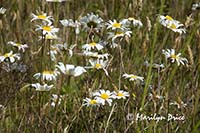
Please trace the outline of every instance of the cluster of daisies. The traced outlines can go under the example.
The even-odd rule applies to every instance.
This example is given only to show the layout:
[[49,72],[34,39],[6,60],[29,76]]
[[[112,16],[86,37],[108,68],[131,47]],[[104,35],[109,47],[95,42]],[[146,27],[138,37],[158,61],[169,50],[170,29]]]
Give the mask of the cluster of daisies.
[[102,89],[97,91],[93,93],[92,92],[92,97],[94,98],[86,98],[82,101],[84,101],[83,106],[98,106],[108,104],[110,106],[112,105],[113,99],[127,99],[125,98],[129,97],[129,93],[125,91],[121,90],[110,92],[110,90],[102,90]]
[[[85,73],[91,69],[95,69],[97,71],[103,71],[108,77],[109,73],[108,70],[109,64],[112,60],[109,58],[113,56],[105,51],[109,47],[113,49],[120,47],[122,43],[128,43],[128,41],[131,37],[133,33],[133,28],[139,28],[143,27],[143,23],[139,20],[132,17],[125,18],[120,20],[115,19],[107,21],[103,20],[100,16],[93,13],[89,13],[76,20],[70,19],[63,19],[59,21],[64,27],[74,29],[76,37],[80,36],[81,32],[87,33],[87,37],[86,41],[82,44],[75,44],[69,45],[66,43],[61,43],[50,45],[48,50],[46,50],[44,54],[48,55],[50,58],[49,62],[54,62],[54,70],[45,69],[39,72],[34,74],[33,77],[39,82],[33,83],[29,85],[37,91],[49,91],[53,88],[56,88],[55,84],[57,80],[60,75],[78,77]],[[59,41],[62,39],[58,35],[60,29],[53,26],[54,18],[51,16],[49,16],[45,13],[32,13],[31,16],[32,17],[31,22],[36,23],[36,31],[40,34],[39,38],[44,44],[45,40],[54,40]],[[121,90],[111,92],[108,90],[100,90],[93,93],[91,98],[84,99],[84,105],[105,105],[107,102],[110,106],[112,103],[113,99],[126,99],[126,97],[129,97],[129,93],[125,91]],[[0,55],[0,63],[14,63],[20,59],[22,53],[23,54],[29,46],[26,44],[9,41],[8,45],[15,47],[16,53],[12,51]],[[186,33],[186,31],[183,24],[169,16],[158,15],[158,20],[162,25],[172,30],[181,34]],[[67,64],[61,61],[57,57],[59,54],[66,55],[67,52],[70,58],[74,56],[74,54],[84,56],[86,57],[86,62],[85,66],[76,65],[72,64]],[[169,59],[172,63],[177,62],[178,66],[187,64],[188,62],[186,58],[181,57],[181,53],[176,54],[174,49],[161,50],[167,59]],[[144,81],[144,77],[139,76],[132,74],[124,73],[122,77],[131,81],[137,81],[142,82]],[[53,101],[60,101],[62,97],[54,94],[52,96]],[[47,2],[62,2],[67,0],[47,0]],[[159,67],[163,69],[164,65],[153,64],[154,67]],[[80,49],[81,52],[76,54],[74,49]],[[5,9],[1,8],[1,14],[5,13]],[[55,106],[55,102],[52,102],[51,106]],[[46,46],[42,44],[41,48]],[[146,61],[146,65],[149,65]],[[37,51],[41,51],[40,49]]]

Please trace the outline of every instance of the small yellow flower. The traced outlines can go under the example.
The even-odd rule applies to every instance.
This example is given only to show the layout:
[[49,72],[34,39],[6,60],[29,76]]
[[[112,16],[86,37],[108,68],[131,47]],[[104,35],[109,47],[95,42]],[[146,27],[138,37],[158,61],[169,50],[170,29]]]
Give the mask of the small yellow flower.
[[105,93],[102,93],[100,96],[101,98],[105,100],[109,98],[109,95]]
[[121,98],[126,99],[126,97],[129,97],[129,93],[125,91],[121,90],[120,90],[116,92],[115,91],[113,92],[114,96],[114,98],[121,99]]
[[98,63],[96,65],[95,63],[95,68],[99,69],[102,68],[102,65]]
[[144,77],[142,77],[132,74],[128,74],[126,73],[122,75],[125,79],[129,78],[130,81],[139,80],[143,81],[144,79]]
[[96,46],[98,44],[94,42],[92,42],[88,44],[91,46]]
[[165,18],[168,20],[172,20],[174,19],[170,16],[168,14]]
[[31,15],[33,18],[32,17],[31,22],[37,20],[41,20],[45,22],[48,22],[48,24],[52,24],[53,18],[52,16],[47,16],[47,14],[46,13],[42,13],[38,15],[36,15],[32,13]]
[[49,26],[43,26],[42,29],[49,32],[53,29]]
[[100,90],[98,91],[94,93],[93,92],[93,96],[95,96],[95,99],[99,101],[101,101],[99,102],[103,105],[105,105],[105,101],[106,102],[111,106],[112,102],[112,100],[114,97],[113,93],[108,90],[104,91],[106,90]]
[[169,58],[173,64],[175,61],[176,61],[179,67],[180,64],[184,65],[188,63],[188,60],[186,58],[180,57],[181,55],[181,53],[177,54],[175,54],[175,50],[173,49],[169,49],[165,50],[162,50],[163,53],[167,59]]
[[112,27],[118,28],[121,28],[121,24],[119,23],[114,23],[113,22]]

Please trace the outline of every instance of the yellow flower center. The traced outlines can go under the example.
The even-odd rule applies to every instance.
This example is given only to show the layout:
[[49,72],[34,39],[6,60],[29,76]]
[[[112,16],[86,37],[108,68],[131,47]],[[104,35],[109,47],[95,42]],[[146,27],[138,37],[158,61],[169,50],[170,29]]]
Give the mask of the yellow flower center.
[[9,54],[11,53],[7,53],[5,54],[4,55],[5,58],[13,56]]
[[106,100],[107,99],[109,98],[109,95],[105,93],[103,93],[102,95],[101,93],[101,98]]
[[177,59],[177,57],[174,53],[173,55],[172,53],[171,58],[176,59]]
[[91,100],[89,103],[93,105],[98,103],[97,102],[96,100],[95,100]]
[[170,28],[175,29],[177,28],[176,25],[172,23],[170,26]]
[[173,18],[172,17],[167,15],[165,18],[168,20],[173,20]]
[[136,79],[137,77],[138,76],[132,75],[130,78]]
[[102,65],[98,63],[96,65],[95,63],[95,68],[97,68],[97,69],[102,67]]
[[17,48],[18,47],[22,45],[23,44],[17,43],[16,44]]
[[119,23],[113,23],[112,26],[116,28],[120,28],[121,26],[121,24]]
[[52,30],[50,26],[43,26],[42,29],[46,31],[51,31]]
[[119,92],[118,94],[117,92],[117,96],[122,97],[124,96],[124,94]]
[[96,46],[96,43],[94,42],[89,43],[90,46]]
[[38,19],[46,19],[46,16],[44,15],[38,15],[38,17],[37,15]]
[[54,74],[54,71],[43,71],[44,76],[46,74]]

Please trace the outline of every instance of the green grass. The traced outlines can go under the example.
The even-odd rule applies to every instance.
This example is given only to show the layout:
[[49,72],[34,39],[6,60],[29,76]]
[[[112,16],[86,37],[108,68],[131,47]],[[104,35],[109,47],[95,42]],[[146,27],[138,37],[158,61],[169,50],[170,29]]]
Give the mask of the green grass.
[[[0,7],[4,6],[7,10],[5,15],[0,15],[0,53],[3,54],[10,51],[11,47],[7,45],[7,41],[15,41],[25,43],[29,45],[20,62],[27,66],[27,72],[21,73],[14,71],[6,72],[3,68],[3,63],[0,63],[0,103],[6,108],[0,108],[0,132],[95,132],[181,132],[193,132],[195,133],[200,131],[200,108],[199,104],[200,94],[200,51],[199,10],[191,11],[192,4],[196,0],[162,0],[144,1],[140,3],[140,0],[72,0],[70,2],[56,3],[48,3],[43,0],[13,0],[0,2]],[[81,46],[86,43],[88,33],[82,32],[76,37],[72,28],[64,28],[58,21],[62,19],[76,19],[91,12],[98,14],[106,21],[115,19],[118,20],[129,17],[134,17],[141,20],[144,26],[141,28],[135,28],[131,37],[127,43],[124,39],[121,43],[121,49],[117,48],[113,49],[106,47],[104,51],[112,54],[112,60],[108,67],[109,77],[102,71],[90,70],[85,74],[76,78],[68,76],[59,77],[55,83],[55,88],[48,92],[37,92],[28,85],[37,82],[33,77],[34,74],[45,69],[54,69],[54,65],[61,61],[61,62],[83,66],[88,65],[88,59],[77,54],[81,52]],[[115,102],[111,106],[89,107],[82,106],[84,97],[89,97],[89,93],[101,89],[113,91],[120,88],[127,91],[132,95],[128,99]],[[31,23],[30,13],[36,13],[36,11],[42,11],[54,17],[54,26],[60,28],[58,35],[61,39],[60,41],[38,41],[39,32],[35,31],[35,23]],[[32,52],[36,52],[42,45],[46,52],[50,45],[67,42],[70,45],[77,43],[77,47],[74,56],[70,58],[66,52],[57,55],[58,62],[49,62],[49,56],[44,53],[38,52],[33,55]],[[161,121],[157,123],[154,121],[142,121],[128,120],[126,115],[131,114],[135,115],[138,113],[149,115],[156,113],[165,116],[169,113],[183,115],[185,116],[185,121]],[[158,14],[169,15],[187,26],[187,32],[183,37],[158,23],[156,19]],[[162,49],[173,48],[178,52],[181,52],[183,57],[186,57],[189,61],[188,65],[182,66],[178,66],[165,60]],[[123,79],[121,76],[124,72],[137,74],[144,77],[144,84],[139,84]],[[64,96],[61,103],[54,108],[49,105],[51,96],[54,93]],[[159,71],[151,67],[146,67],[143,63],[147,60],[151,63],[165,63],[165,68]],[[170,106],[169,102],[181,100],[188,105],[184,108],[177,109],[177,106]],[[163,100],[154,99],[149,101],[149,93],[155,92],[163,96]],[[189,25],[185,23],[190,14],[192,19]],[[151,27],[148,27],[147,16],[151,23]],[[96,38],[105,38],[105,33]],[[134,93],[136,97],[132,96]]]

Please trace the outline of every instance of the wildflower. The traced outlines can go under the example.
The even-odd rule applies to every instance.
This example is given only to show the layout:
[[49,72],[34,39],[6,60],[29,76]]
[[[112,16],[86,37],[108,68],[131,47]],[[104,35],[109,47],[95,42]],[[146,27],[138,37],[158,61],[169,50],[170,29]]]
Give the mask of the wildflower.
[[38,28],[35,29],[35,31],[42,30],[43,35],[55,36],[56,34],[59,30],[59,28],[54,28],[54,26],[50,25],[36,25]]
[[186,33],[186,29],[181,27],[185,26],[179,22],[180,21],[175,20],[170,16],[166,15],[168,16],[159,15],[158,17],[158,21],[164,26],[174,31],[175,32],[177,32],[181,34],[184,33]]
[[3,7],[1,7],[0,10],[0,14],[5,14],[5,13],[7,9]]
[[106,101],[109,105],[110,107],[112,104],[112,99],[114,98],[113,93],[112,94],[109,90],[105,90],[107,91],[100,89],[102,90],[96,91],[98,92],[93,93],[93,97],[94,95],[96,99],[101,101],[101,104],[104,105],[105,105],[105,103]]
[[58,53],[59,51],[60,53],[60,49],[55,45],[51,45],[53,46],[50,46],[50,52],[47,53],[50,54],[51,60],[54,61],[56,60],[56,56]]
[[54,107],[55,107],[56,103],[58,106],[61,102],[62,98],[61,94],[59,97],[57,94],[52,94],[51,102],[51,106]]
[[188,60],[186,58],[180,57],[181,55],[181,53],[177,54],[176,56],[175,51],[174,49],[169,50],[171,49],[166,49],[168,50],[162,50],[162,52],[168,60],[168,57],[171,61],[173,63],[176,61],[179,67],[180,64],[184,65],[188,63]]
[[7,43],[18,48],[18,50],[22,50],[22,52],[25,52],[25,49],[29,47],[28,46],[27,44],[16,43],[12,41],[10,41]]
[[107,29],[117,30],[116,29],[124,30],[125,27],[124,27],[122,22],[118,22],[114,19],[113,21],[109,20],[109,22],[107,24]]
[[130,81],[133,81],[138,80],[143,81],[144,79],[144,77],[137,76],[133,74],[128,74],[126,73],[121,76],[125,78],[125,79],[129,78]]
[[[152,67],[156,69],[161,69],[165,67],[164,64],[161,64],[153,63],[153,66]],[[144,64],[145,66],[149,67],[151,64],[147,61],[145,61]]]
[[200,3],[196,3],[192,4],[192,10],[196,10],[200,8]]
[[186,33],[186,29],[184,28],[179,28],[183,26],[183,24],[177,23],[170,23],[170,25],[169,23],[167,27],[173,31],[176,32],[180,33],[178,34]]
[[118,31],[114,33],[115,32],[108,32],[109,36],[108,34],[108,39],[112,39],[113,44],[118,37],[120,39],[120,42],[123,38],[128,37],[130,38],[132,33],[132,31],[124,31],[120,30],[122,31]]
[[74,67],[76,66],[69,64],[64,65],[62,62],[59,62],[57,66],[56,64],[57,69],[58,67],[61,72],[62,73],[67,75],[71,75],[75,77],[79,76],[87,71],[83,68],[84,67],[78,66]]
[[142,27],[143,25],[141,21],[136,19],[132,17],[128,17],[130,18],[124,19],[120,22],[125,25],[130,26],[132,24],[134,27],[139,26],[137,27]]
[[48,22],[49,25],[51,25],[53,20],[53,17],[51,16],[47,16],[47,14],[46,13],[42,13],[38,15],[36,15],[33,13],[32,12],[31,17],[32,17],[31,22],[37,20],[41,20],[45,22]]
[[94,99],[86,98],[82,100],[84,101],[83,106],[96,106],[101,104],[102,102],[102,100],[100,99]]
[[57,77],[58,73],[57,71],[50,71],[46,70],[41,73],[38,73],[34,74],[33,78],[34,76],[37,80],[38,79],[42,76],[42,80],[53,81],[51,80],[56,80],[56,75]]
[[85,56],[92,57],[100,59],[108,59],[109,54],[107,53],[103,54],[99,54],[96,52],[84,51],[83,54]]
[[91,51],[91,49],[97,48],[95,49],[100,50],[104,48],[100,43],[97,43],[93,41],[93,42],[86,44],[85,44],[81,47],[87,51]]
[[83,26],[83,30],[84,28],[87,32],[88,31],[92,28],[93,29],[98,30],[103,27],[103,26],[102,22],[103,24],[103,19],[97,15],[93,14],[95,13],[89,13],[91,14],[88,13],[87,15],[81,18],[80,17],[80,22]]
[[106,59],[105,61],[101,59],[96,59],[98,60],[89,60],[89,61],[91,65],[92,66],[88,68],[102,69],[106,69],[105,68],[107,65],[108,61]]
[[46,84],[42,85],[39,83],[34,83],[36,84],[32,84],[30,85],[36,89],[36,91],[48,91],[52,89],[53,85],[48,85]]
[[3,55],[0,55],[0,62],[2,62],[6,60],[6,59],[10,59],[8,60],[12,63],[15,62],[15,59],[19,60],[20,59],[20,55],[18,54],[13,54],[13,51],[10,51],[10,52]]
[[80,29],[81,23],[80,22],[76,20],[75,22],[71,19],[67,20],[69,19],[63,19],[65,20],[60,20],[61,24],[66,27],[71,27],[75,28],[75,33],[78,34],[80,33]]
[[129,97],[129,93],[125,91],[121,90],[117,91],[118,92],[115,91],[113,92],[114,96],[114,98],[119,99],[124,98],[122,99],[126,99],[126,97]]

